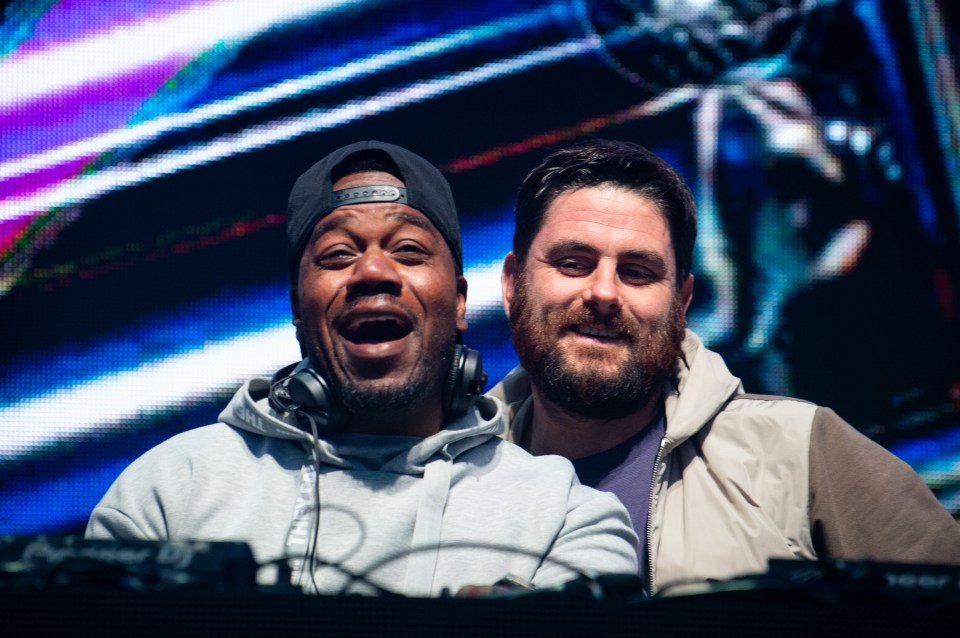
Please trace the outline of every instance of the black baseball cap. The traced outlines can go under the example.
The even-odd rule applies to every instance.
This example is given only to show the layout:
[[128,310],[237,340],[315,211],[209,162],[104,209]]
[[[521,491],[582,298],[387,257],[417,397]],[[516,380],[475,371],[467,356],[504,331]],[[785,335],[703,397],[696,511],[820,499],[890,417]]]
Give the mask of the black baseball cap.
[[[301,255],[317,222],[341,205],[374,202],[399,202],[419,210],[434,224],[449,246],[459,274],[463,274],[463,266],[460,228],[452,192],[446,179],[435,166],[415,153],[393,144],[376,141],[363,141],[346,146],[332,152],[311,167],[297,179],[290,194],[288,205],[287,236],[291,254],[291,272],[295,281]],[[332,175],[337,167],[357,153],[382,152],[395,164],[400,173],[399,178],[406,186],[365,186],[334,191]]]

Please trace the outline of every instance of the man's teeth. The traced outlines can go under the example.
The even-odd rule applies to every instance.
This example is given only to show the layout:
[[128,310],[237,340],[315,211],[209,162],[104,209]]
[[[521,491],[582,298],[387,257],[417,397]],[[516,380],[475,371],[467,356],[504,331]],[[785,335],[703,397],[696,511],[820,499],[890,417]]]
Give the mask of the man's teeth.
[[618,332],[596,327],[581,326],[574,329],[579,333],[586,335],[604,338],[618,338],[622,335]]

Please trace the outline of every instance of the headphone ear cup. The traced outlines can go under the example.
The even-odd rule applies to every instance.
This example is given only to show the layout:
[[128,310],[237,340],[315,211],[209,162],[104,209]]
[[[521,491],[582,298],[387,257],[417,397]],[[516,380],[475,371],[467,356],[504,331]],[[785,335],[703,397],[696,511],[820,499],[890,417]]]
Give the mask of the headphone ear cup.
[[466,414],[484,391],[487,380],[487,376],[482,367],[482,358],[479,352],[457,343],[444,389],[444,408],[447,422]]
[[443,394],[444,408],[444,413],[448,418],[455,418],[454,409],[456,390],[461,372],[460,366],[463,355],[463,346],[459,343],[455,345],[452,359],[444,386]]
[[296,414],[305,413],[316,419],[318,428],[327,431],[339,428],[342,421],[342,413],[327,382],[313,367],[306,367],[287,377],[279,382],[280,390],[285,396],[283,403],[288,406],[288,411],[292,411]]

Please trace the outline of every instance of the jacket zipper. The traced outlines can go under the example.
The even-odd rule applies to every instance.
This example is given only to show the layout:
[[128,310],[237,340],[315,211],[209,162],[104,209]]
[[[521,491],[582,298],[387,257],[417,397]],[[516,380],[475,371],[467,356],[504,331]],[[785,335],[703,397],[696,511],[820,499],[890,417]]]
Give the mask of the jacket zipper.
[[656,487],[662,474],[661,467],[668,441],[667,437],[662,437],[654,465],[654,470],[651,484],[647,516],[647,528],[646,533],[647,537],[646,542],[648,564],[647,575],[647,589],[650,596],[654,595],[656,591],[654,579],[655,573],[654,559],[652,543],[652,533],[654,517],[654,509],[657,499],[657,492]]

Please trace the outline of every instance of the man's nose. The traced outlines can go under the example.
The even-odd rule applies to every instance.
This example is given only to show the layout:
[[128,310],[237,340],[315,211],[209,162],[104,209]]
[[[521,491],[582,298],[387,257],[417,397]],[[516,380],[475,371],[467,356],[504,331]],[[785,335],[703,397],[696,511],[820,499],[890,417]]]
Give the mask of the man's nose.
[[583,300],[586,305],[602,316],[616,314],[621,309],[620,284],[615,267],[601,264],[589,275],[588,284],[583,293]]
[[358,293],[365,292],[397,292],[401,286],[401,279],[395,263],[381,250],[371,248],[360,255],[347,282],[348,292]]

